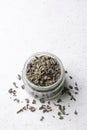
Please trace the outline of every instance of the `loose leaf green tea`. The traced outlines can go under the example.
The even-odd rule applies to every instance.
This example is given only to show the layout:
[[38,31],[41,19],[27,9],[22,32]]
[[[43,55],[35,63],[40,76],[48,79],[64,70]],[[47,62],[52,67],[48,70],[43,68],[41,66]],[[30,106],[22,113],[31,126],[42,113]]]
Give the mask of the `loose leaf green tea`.
[[16,98],[13,100],[16,101],[18,104],[20,101],[20,100]]
[[32,104],[36,104],[36,100],[34,99],[33,98]]
[[[17,87],[16,82],[13,82],[13,87],[8,90],[9,93],[11,97],[10,98],[14,100],[12,101],[19,103],[20,106],[23,102],[25,103],[24,106],[21,107],[17,112],[17,114],[21,113],[26,111],[35,112],[38,110],[42,113],[44,114],[44,116],[41,116],[40,121],[43,121],[45,116],[45,113],[53,112],[51,113],[54,114],[53,113],[56,107],[57,109],[57,113],[54,113],[55,115],[52,115],[52,117],[55,118],[57,114],[57,117],[61,120],[65,119],[65,116],[69,116],[70,113],[67,112],[67,107],[70,108],[70,107],[72,108],[70,103],[72,101],[76,101],[76,97],[79,92],[79,90],[77,82],[74,82],[74,86],[71,85],[73,84],[64,87],[63,91],[62,89],[61,97],[57,99],[55,100],[57,101],[52,101],[50,100],[46,101],[43,99],[45,98],[40,98],[40,100],[37,94],[34,95],[34,100],[33,98],[31,102],[31,99],[27,97],[25,98],[24,96],[24,102],[23,99],[18,99],[18,95],[19,93],[18,89],[22,88],[21,89],[21,92],[23,89],[23,93],[25,89],[25,85],[24,84],[20,86]],[[64,101],[62,97],[62,95],[63,97],[65,93],[69,98],[70,102],[69,104],[67,101],[67,105],[64,105]],[[78,113],[75,109],[74,114],[77,115],[78,115]],[[38,106],[38,98],[40,102],[40,106]],[[49,81],[47,78],[45,83],[49,82]],[[29,71],[31,70],[27,69],[28,73],[29,73]],[[34,71],[33,76],[35,76],[35,72]],[[38,61],[38,57],[34,57],[37,59]],[[73,79],[68,76],[71,80]],[[61,71],[59,71],[60,73],[58,74],[61,74]],[[41,81],[43,81],[43,79],[42,77]],[[44,67],[41,64],[42,68]],[[43,76],[44,78],[45,72]],[[38,73],[40,74],[39,70]],[[57,76],[56,74],[54,77]],[[33,65],[34,64],[30,65],[33,66]],[[31,71],[33,69],[32,67]],[[19,81],[22,82],[22,80]],[[33,106],[31,105],[32,103],[33,105]],[[68,120],[71,121],[71,119]],[[15,90],[14,88],[15,86]],[[44,93],[43,96],[44,97]],[[53,105],[54,103],[54,107]],[[54,65],[55,67],[55,64]],[[37,70],[37,67],[36,68]],[[33,92],[32,93],[33,95]]]
[[18,74],[18,80],[21,80],[21,76],[22,75]]
[[36,111],[36,108],[32,106],[31,107],[30,105],[29,110],[32,112]]
[[17,87],[16,82],[13,82],[14,87],[17,88],[18,88],[18,85]]
[[60,78],[61,72],[60,66],[57,60],[49,56],[43,56],[45,55],[38,57],[34,57],[36,58],[32,60],[27,66],[26,75],[27,79],[36,85],[41,86],[48,86],[53,84]]
[[43,121],[44,119],[43,115],[40,119],[40,121]]
[[26,103],[29,103],[30,102],[28,98],[25,98]]
[[25,89],[25,86],[23,85],[20,86],[22,87],[20,88]]

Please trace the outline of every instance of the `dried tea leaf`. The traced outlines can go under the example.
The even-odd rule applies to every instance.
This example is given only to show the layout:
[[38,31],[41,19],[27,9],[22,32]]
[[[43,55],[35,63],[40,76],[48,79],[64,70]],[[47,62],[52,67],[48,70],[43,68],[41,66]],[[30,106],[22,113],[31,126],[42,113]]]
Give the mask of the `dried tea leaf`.
[[23,110],[27,110],[27,107],[25,106],[24,105]]
[[35,57],[36,59],[40,59],[36,56]]
[[70,99],[71,100],[72,100],[76,101],[75,97],[72,95]]
[[74,114],[77,115],[78,115],[78,112],[75,110]]
[[21,112],[23,112],[23,109],[22,108],[18,110],[17,113],[18,114]]
[[16,86],[16,82],[13,82],[13,85]]
[[75,87],[75,90],[79,91],[79,88],[77,87]]
[[21,80],[21,76],[22,75],[18,74],[18,80]]
[[13,100],[16,101],[18,104],[20,101],[20,100],[16,98]]
[[43,121],[44,120],[44,116],[41,116],[40,121]]
[[25,98],[26,103],[29,103],[30,102],[28,98]]
[[71,92],[69,91],[68,90],[68,95],[71,96],[72,96]]
[[18,85],[17,87],[16,82],[13,82],[14,87],[17,88],[18,88]]
[[75,92],[75,94],[78,94],[78,92]]
[[61,112],[58,112],[58,115],[61,116]]
[[20,88],[25,89],[25,86],[23,85],[20,86],[22,87]]
[[58,99],[57,102],[58,103],[62,102],[62,99]]
[[41,98],[40,101],[41,103],[45,103],[45,99],[43,98]]
[[52,117],[55,118],[54,114]]
[[70,84],[69,87],[70,89],[74,89],[73,88]]
[[66,69],[65,71],[66,75],[68,73]]
[[59,119],[62,120],[65,118],[62,116],[61,115]]
[[50,101],[48,101],[49,106],[50,105]]
[[75,82],[75,86],[78,86],[77,82]]
[[36,100],[34,99],[33,98],[32,104],[36,104]]
[[32,106],[30,106],[29,109],[31,112],[35,112],[36,110],[36,108]]
[[28,110],[29,108],[29,104],[27,102],[26,107]]
[[35,98],[38,98],[38,95],[35,95]]
[[72,76],[69,76],[70,79],[72,79]]
[[11,88],[7,91],[11,94],[13,93],[13,89]]

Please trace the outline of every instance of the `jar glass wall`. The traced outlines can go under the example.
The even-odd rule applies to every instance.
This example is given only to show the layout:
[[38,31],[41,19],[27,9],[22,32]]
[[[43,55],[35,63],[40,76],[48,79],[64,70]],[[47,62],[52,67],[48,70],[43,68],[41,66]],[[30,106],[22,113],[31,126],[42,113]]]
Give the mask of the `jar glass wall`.
[[[53,98],[54,98],[60,94],[63,89],[64,85],[65,77],[65,73],[64,68],[62,63],[58,57],[50,53],[46,52],[39,52],[41,53],[37,53],[33,55],[25,62],[24,67],[22,73],[22,77],[24,84],[26,88],[29,93],[33,94],[33,96],[37,96],[37,97],[46,99],[47,100]],[[44,56],[49,56],[55,59],[56,59],[59,64],[61,72],[60,77],[54,84],[47,86],[38,86],[34,84],[30,81],[27,79],[26,74],[27,65],[34,59],[35,59],[36,55],[37,57]]]

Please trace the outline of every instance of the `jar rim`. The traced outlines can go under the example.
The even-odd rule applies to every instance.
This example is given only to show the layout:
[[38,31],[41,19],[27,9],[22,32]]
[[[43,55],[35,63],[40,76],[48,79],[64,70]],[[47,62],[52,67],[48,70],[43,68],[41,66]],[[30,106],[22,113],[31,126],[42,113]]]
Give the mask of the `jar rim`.
[[[47,52],[39,52],[32,55],[32,56],[28,58],[24,65],[24,67],[22,71],[22,78],[24,82],[25,84],[25,82],[31,86],[31,88],[35,89],[36,90],[46,90],[44,91],[52,89],[59,84],[60,84],[61,80],[62,81],[65,74],[63,65],[60,59],[55,55],[51,53]],[[54,83],[52,85],[46,86],[40,86],[36,85],[29,80],[27,79],[26,74],[26,70],[27,66],[34,57],[35,60],[35,56],[42,56],[43,55],[50,56],[51,57],[55,59],[56,59],[59,64],[61,70],[61,74],[59,79]]]

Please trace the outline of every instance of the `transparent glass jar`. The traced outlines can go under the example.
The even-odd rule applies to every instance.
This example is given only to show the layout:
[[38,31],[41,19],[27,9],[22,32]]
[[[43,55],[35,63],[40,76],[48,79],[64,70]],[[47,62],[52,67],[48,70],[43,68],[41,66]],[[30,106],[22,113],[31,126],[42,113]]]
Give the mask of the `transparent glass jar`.
[[[32,95],[41,99],[42,98],[48,100],[54,98],[60,94],[63,89],[64,85],[65,77],[65,73],[64,68],[62,63],[58,57],[50,53],[46,52],[39,52],[41,53],[36,53],[33,55],[25,62],[24,67],[22,73],[22,78],[25,86],[28,92],[32,94]],[[57,60],[59,64],[61,70],[61,74],[59,79],[54,84],[47,86],[38,86],[34,84],[27,79],[26,74],[27,64],[31,62],[34,58],[35,60],[35,56],[40,57],[38,56],[43,56],[41,55],[49,56]]]

